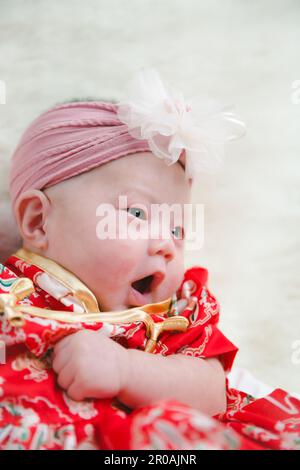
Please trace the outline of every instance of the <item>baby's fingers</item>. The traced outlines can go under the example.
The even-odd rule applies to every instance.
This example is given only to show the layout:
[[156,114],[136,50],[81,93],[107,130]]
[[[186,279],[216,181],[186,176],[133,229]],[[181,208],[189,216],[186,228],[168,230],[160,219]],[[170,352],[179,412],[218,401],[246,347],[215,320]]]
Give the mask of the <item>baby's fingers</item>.
[[65,367],[68,361],[68,355],[61,352],[62,351],[58,352],[54,348],[53,354],[53,358],[52,367],[55,372],[58,373]]
[[54,352],[57,353],[59,352],[67,346],[69,345],[69,344],[73,339],[73,334],[70,334],[59,340],[54,346]]
[[82,387],[79,386],[76,382],[76,380],[71,383],[71,384],[68,388],[67,392],[68,396],[73,400],[78,401],[84,400],[82,399],[86,398],[86,397],[83,391]]
[[66,390],[69,388],[73,381],[75,377],[74,370],[73,372],[72,367],[69,366],[71,365],[66,364],[66,366],[59,372],[57,381],[58,383],[61,387],[62,388]]

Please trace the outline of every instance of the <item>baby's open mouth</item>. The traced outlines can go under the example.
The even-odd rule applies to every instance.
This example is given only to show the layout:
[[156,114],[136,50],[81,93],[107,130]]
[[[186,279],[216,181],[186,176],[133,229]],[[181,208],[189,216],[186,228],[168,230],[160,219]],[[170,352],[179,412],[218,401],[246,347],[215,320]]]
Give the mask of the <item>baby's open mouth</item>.
[[165,277],[165,273],[161,271],[157,271],[150,275],[145,276],[136,280],[131,283],[131,291],[129,303],[130,307],[139,306],[149,303],[153,303],[152,292],[162,281]]
[[143,294],[151,291],[151,286],[154,276],[152,275],[150,275],[143,278],[136,281],[135,281],[131,284],[133,288]]

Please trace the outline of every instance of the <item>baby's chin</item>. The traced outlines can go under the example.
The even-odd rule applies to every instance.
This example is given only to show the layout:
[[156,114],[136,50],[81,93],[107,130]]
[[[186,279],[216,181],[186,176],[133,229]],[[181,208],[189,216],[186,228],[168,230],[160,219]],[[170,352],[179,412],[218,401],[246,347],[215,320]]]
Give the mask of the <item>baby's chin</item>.
[[[100,305],[100,311],[105,312],[109,311],[110,312],[117,312],[126,310],[134,308],[140,308],[136,305],[132,305],[128,303],[120,303],[116,305],[109,305],[108,308],[101,308],[101,302]],[[139,306],[141,307],[141,306],[149,304],[153,304],[162,302],[170,298],[172,296],[168,296],[162,295],[156,298],[144,303],[144,304]]]
[[126,310],[134,308],[138,308],[145,305],[161,303],[172,298],[173,294],[176,293],[178,288],[177,285],[170,285],[159,287],[151,292],[142,294],[142,299],[139,293],[137,296],[130,290],[126,291],[126,294],[120,295],[119,300],[116,295],[108,296],[104,299],[97,298],[99,306],[101,312],[117,312]]
[[130,308],[134,308],[133,307],[126,303],[109,303],[103,304],[98,298],[98,301],[100,312],[117,312],[127,310]]

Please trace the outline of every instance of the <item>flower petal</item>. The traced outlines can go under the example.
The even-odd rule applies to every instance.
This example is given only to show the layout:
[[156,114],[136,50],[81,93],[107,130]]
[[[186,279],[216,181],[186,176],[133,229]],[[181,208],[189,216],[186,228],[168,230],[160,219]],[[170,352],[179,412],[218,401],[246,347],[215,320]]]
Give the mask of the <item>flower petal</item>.
[[224,148],[226,143],[241,137],[245,134],[245,126],[243,122],[236,114],[233,107],[224,107],[212,99],[196,97],[186,102],[182,94],[163,82],[155,69],[144,69],[132,80],[128,95],[128,100],[118,103],[118,118],[127,125],[129,133],[135,138],[148,140],[149,146],[154,155],[162,159],[169,165],[175,163],[180,157],[181,153],[185,150],[185,165],[187,176],[191,178],[202,172],[211,172],[221,167],[224,159]]

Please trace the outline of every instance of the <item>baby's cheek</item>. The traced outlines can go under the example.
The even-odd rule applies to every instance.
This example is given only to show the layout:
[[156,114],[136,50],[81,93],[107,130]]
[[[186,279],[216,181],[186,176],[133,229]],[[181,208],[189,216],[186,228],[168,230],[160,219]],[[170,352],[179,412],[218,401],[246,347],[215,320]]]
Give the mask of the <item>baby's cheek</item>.
[[176,292],[180,286],[181,282],[183,278],[183,274],[179,271],[173,270],[175,271],[170,272],[167,274],[167,278],[164,282],[159,289],[159,298],[157,301],[163,300],[167,298],[172,297]]
[[118,240],[104,240],[99,244],[98,253],[98,259],[101,259],[101,264],[114,280],[121,279],[123,280],[127,278],[131,279],[131,277],[135,275],[142,258],[143,249],[138,241]]
[[171,289],[173,289],[173,293],[175,293],[177,291],[181,284],[184,277],[185,270],[184,267],[183,263],[178,263],[174,269],[173,269],[171,277],[170,275],[171,282],[170,280]]

